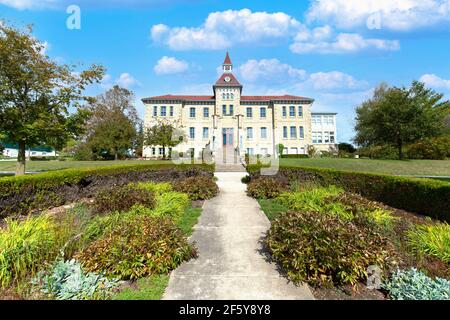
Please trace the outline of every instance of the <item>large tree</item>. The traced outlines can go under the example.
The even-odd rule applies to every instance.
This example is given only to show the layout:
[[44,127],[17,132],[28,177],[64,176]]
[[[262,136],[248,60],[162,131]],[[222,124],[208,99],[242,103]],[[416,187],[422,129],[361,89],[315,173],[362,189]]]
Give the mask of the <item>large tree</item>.
[[105,152],[113,155],[115,159],[125,156],[128,150],[133,148],[137,133],[137,127],[140,123],[134,103],[134,94],[130,91],[119,86],[115,86],[103,94],[98,96],[95,101],[91,106],[92,117],[88,123],[87,136],[86,142],[96,156],[101,156]]
[[396,146],[398,150],[399,158],[403,159],[403,148],[405,144],[415,142],[430,137],[437,136],[443,133],[445,126],[444,121],[445,115],[443,111],[449,105],[449,101],[442,101],[443,95],[425,87],[424,83],[414,81],[410,88],[400,88],[394,87],[390,88],[383,84],[375,90],[374,97],[365,102],[356,109],[357,116],[355,130],[357,134],[354,140],[358,145],[365,146],[387,144]]
[[82,109],[81,103],[89,98],[83,96],[84,89],[89,85],[101,79],[104,73],[103,67],[94,65],[86,71],[76,72],[76,66],[61,65],[47,57],[44,52],[45,46],[32,35],[32,28],[28,27],[22,30],[0,23],[0,133],[4,134],[7,140],[18,144],[19,149],[16,170],[16,175],[21,175],[25,173],[25,156],[26,148],[41,145],[51,145],[60,150],[70,136],[77,135],[79,126],[77,122],[85,119],[85,112],[75,113],[68,111]]
[[166,158],[165,148],[170,147],[175,147],[186,139],[185,134],[181,130],[177,129],[176,125],[166,121],[159,120],[156,124],[149,128],[145,132],[145,137],[144,141],[146,146],[159,146],[163,148],[163,158]]

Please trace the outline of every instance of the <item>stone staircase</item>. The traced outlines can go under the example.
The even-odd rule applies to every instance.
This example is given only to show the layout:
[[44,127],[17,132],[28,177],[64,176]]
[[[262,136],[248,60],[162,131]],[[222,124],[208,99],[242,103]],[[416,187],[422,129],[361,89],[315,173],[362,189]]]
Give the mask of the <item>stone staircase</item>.
[[229,148],[224,148],[217,150],[215,157],[216,172],[244,172],[246,171],[240,160],[239,156],[233,147],[227,147]]

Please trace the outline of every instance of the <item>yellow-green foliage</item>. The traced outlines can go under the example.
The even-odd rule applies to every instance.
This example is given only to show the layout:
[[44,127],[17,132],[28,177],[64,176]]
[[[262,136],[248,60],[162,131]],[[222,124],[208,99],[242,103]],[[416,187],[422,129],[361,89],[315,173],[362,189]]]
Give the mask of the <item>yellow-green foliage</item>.
[[141,182],[136,185],[140,188],[141,188],[145,189],[158,195],[163,194],[167,192],[169,192],[173,190],[171,183],[164,183],[146,182]]
[[60,246],[62,245],[58,238],[57,226],[53,220],[47,216],[29,217],[24,221],[15,221],[11,220],[7,221],[7,227],[0,231],[0,279],[1,287],[5,288],[26,277],[34,275],[45,262],[52,262],[57,255]]
[[283,205],[291,210],[298,211],[306,211],[323,212],[324,203],[324,199],[328,197],[335,196],[343,192],[343,190],[334,186],[327,187],[322,187],[304,191],[300,192],[290,192],[282,193],[276,200]]
[[412,229],[408,234],[409,243],[414,251],[436,257],[447,263],[450,263],[450,226],[445,223],[439,223],[434,225],[419,225]]
[[376,224],[380,226],[388,228],[392,227],[394,222],[400,218],[398,218],[392,215],[392,212],[384,209],[378,208],[379,209],[369,210],[365,212],[366,216],[370,219]]
[[183,214],[185,209],[189,206],[190,202],[189,197],[187,194],[176,192],[168,192],[161,194],[156,197],[156,207],[152,211],[152,215],[157,216],[164,216],[171,217],[174,221],[178,221]]

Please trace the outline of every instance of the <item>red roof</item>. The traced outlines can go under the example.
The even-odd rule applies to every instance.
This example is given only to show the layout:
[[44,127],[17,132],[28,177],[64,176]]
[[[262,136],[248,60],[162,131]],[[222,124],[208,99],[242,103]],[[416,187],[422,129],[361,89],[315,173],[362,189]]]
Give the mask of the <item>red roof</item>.
[[227,51],[225,59],[223,64],[226,65],[232,65],[231,58],[230,60],[229,54]]
[[[200,95],[173,95],[167,94],[169,95],[156,96],[148,98],[144,98],[143,101],[150,100],[171,100],[192,101],[212,101],[216,98],[214,96]],[[312,100],[309,98],[299,96],[287,95],[281,96],[241,96],[241,101],[280,101],[301,100]]]
[[[215,86],[241,86],[241,85],[234,75],[231,73],[224,73],[217,81],[215,84]],[[228,82],[225,80],[228,76],[229,77],[229,81]]]
[[143,100],[173,100],[192,101],[207,101],[214,100],[214,96],[198,95],[175,95],[167,94],[169,95],[156,96],[148,98],[144,98]]
[[285,95],[281,96],[241,96],[241,101],[264,101],[283,100],[287,100],[285,101],[292,100],[311,100],[308,98],[299,96],[289,95]]

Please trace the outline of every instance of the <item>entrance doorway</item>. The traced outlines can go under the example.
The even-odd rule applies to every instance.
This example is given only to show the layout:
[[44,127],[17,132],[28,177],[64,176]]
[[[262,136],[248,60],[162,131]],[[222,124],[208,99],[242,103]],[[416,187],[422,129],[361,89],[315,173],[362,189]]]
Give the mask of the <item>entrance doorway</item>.
[[233,142],[234,130],[233,128],[223,128],[222,130],[223,142],[223,146],[224,148],[228,147],[233,146]]

